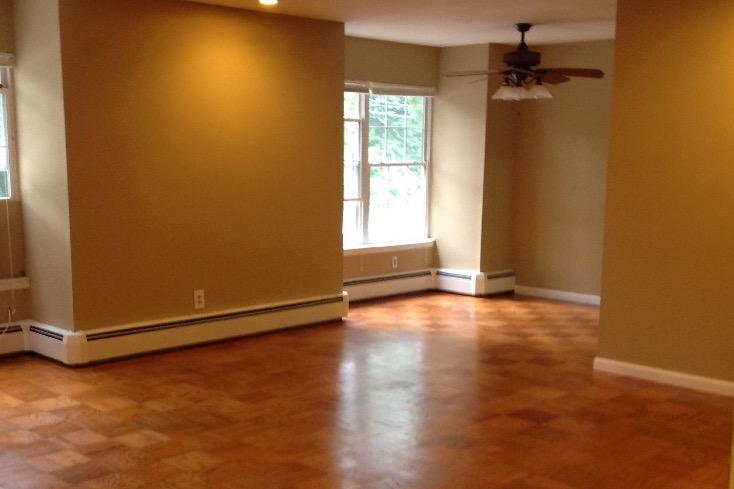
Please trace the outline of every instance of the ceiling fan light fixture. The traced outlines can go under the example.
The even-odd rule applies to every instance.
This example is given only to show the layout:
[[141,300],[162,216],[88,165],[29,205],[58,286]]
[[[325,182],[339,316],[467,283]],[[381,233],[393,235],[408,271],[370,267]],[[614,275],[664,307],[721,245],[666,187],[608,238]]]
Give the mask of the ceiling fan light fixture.
[[528,91],[528,98],[535,99],[552,99],[553,97],[549,90],[543,85],[539,83],[534,84]]
[[522,100],[528,98],[528,91],[522,87],[516,86],[502,85],[493,95],[491,98],[494,100],[513,101]]

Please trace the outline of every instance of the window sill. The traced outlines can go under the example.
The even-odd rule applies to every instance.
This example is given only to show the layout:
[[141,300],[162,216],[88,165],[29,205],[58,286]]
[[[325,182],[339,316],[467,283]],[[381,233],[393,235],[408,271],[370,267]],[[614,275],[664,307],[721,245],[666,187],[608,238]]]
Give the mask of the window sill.
[[403,242],[390,242],[359,245],[354,245],[343,249],[344,256],[364,255],[369,254],[386,253],[398,251],[432,248],[435,243],[435,238],[427,238]]

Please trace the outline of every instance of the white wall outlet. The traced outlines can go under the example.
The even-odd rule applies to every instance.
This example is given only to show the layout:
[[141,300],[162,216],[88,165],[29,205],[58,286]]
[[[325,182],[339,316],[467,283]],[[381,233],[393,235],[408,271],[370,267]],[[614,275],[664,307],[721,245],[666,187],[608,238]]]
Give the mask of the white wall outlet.
[[392,268],[394,269],[398,267],[398,257],[396,256],[392,256]]
[[194,309],[197,310],[204,309],[205,307],[205,299],[204,290],[196,290],[193,292],[194,298]]

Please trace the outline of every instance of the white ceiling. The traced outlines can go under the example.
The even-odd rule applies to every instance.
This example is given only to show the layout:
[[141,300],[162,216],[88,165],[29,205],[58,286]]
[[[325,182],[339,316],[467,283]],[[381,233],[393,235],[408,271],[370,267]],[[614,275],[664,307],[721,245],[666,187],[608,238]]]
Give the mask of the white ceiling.
[[188,0],[204,3],[319,19],[345,22],[346,35],[352,36],[442,47],[493,42],[515,44],[519,41],[519,35],[515,29],[514,23],[527,22],[535,24],[526,37],[528,44],[541,44],[610,39],[614,38],[614,27],[616,0],[283,0],[275,7],[261,7],[256,0]]

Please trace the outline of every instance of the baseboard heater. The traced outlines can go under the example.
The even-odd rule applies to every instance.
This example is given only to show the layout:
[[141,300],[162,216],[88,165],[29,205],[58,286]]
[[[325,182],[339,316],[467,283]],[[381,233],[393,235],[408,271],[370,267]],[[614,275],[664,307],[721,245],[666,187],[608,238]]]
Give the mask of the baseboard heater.
[[513,270],[507,270],[487,273],[481,272],[470,272],[446,269],[439,269],[436,273],[436,287],[438,290],[465,295],[478,296],[482,296],[514,291],[515,277]]
[[435,281],[433,272],[430,270],[420,270],[418,271],[359,278],[344,281],[344,289],[348,294],[350,301],[354,301],[422,291],[435,289]]
[[444,269],[436,270],[422,270],[418,271],[352,279],[344,281],[344,289],[348,292],[350,301],[354,301],[429,290],[436,290],[466,295],[481,296],[513,291],[515,281],[514,271],[509,270],[489,273]]
[[14,336],[25,336],[21,345],[15,344],[16,351],[31,351],[69,365],[81,365],[105,360],[218,341],[289,328],[339,320],[347,315],[348,299],[346,293],[338,295],[229,311],[202,316],[185,317],[156,322],[140,323],[82,331],[70,331],[53,326],[30,321],[20,325],[21,333]]
[[0,326],[0,356],[14,354],[25,350],[25,332],[20,324],[10,324],[6,325]]

